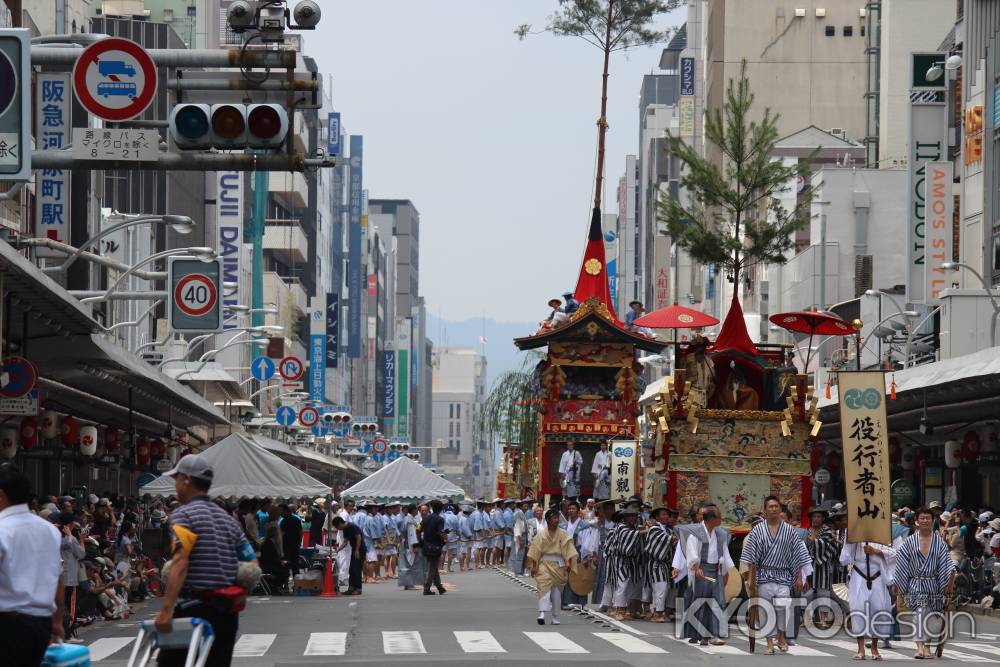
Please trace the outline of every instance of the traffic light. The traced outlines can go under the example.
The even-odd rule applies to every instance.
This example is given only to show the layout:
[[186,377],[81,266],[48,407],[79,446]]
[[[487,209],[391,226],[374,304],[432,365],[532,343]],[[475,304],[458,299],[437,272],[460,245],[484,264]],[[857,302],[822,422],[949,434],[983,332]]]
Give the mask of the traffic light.
[[169,118],[169,131],[177,147],[186,150],[195,150],[211,148],[230,149],[253,148],[280,148],[284,142],[289,130],[287,111],[279,104],[207,104],[191,103],[176,105],[171,111]]

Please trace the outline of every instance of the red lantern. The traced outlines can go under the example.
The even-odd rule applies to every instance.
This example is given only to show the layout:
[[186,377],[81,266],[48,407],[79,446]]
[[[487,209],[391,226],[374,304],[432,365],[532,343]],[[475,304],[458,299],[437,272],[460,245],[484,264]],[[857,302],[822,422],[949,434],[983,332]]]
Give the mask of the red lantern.
[[145,437],[139,437],[136,442],[136,451],[135,453],[137,462],[141,465],[147,465],[150,463],[151,453],[151,444],[149,439]]
[[902,448],[899,439],[895,437],[890,437],[888,442],[890,462],[893,463],[900,463],[902,454]]
[[72,448],[77,446],[79,437],[78,435],[79,427],[78,419],[68,416],[61,421],[60,428],[60,435],[63,446]]
[[968,431],[963,438],[963,459],[967,462],[975,462],[978,458],[981,448],[981,440],[979,434],[974,431]]
[[120,446],[120,439],[121,433],[118,428],[108,427],[105,432],[105,448],[107,452],[117,451]]
[[157,458],[161,458],[165,456],[166,452],[166,444],[164,440],[160,438],[154,439],[151,444],[151,453],[153,457]]
[[831,452],[827,455],[826,460],[827,468],[832,472],[839,471],[841,467],[841,457],[840,453],[836,452]]
[[38,423],[35,417],[28,416],[22,419],[20,426],[20,442],[23,449],[28,450],[34,449],[38,443]]

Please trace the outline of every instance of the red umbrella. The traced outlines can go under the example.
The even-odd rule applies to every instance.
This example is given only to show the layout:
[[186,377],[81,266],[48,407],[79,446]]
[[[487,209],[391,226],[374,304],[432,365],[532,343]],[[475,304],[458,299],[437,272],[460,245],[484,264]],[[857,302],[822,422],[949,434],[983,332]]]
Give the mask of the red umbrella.
[[814,311],[795,311],[772,315],[769,319],[774,324],[787,330],[805,334],[809,334],[809,343],[804,370],[807,370],[812,351],[811,346],[814,335],[818,334],[827,336],[836,335],[848,335],[856,333],[853,326],[838,316]]
[[719,320],[700,311],[674,304],[674,305],[651,312],[636,319],[633,323],[636,326],[658,329],[672,329],[695,328],[711,326],[719,323]]

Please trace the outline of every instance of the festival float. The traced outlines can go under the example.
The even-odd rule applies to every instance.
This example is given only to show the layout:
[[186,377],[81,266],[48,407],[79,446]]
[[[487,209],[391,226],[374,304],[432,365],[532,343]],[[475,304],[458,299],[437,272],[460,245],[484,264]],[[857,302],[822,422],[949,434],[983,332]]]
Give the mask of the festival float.
[[[749,336],[739,301],[734,299],[714,343],[699,335],[675,347],[677,371],[662,382],[659,390],[639,408],[646,385],[636,352],[658,353],[671,343],[628,330],[617,318],[610,296],[599,217],[594,216],[575,294],[581,306],[563,323],[514,340],[520,351],[547,348],[534,373],[535,404],[540,415],[535,451],[505,452],[504,487],[508,496],[518,486],[520,494],[539,498],[562,495],[558,471],[560,456],[570,441],[584,456],[580,475],[582,496],[592,496],[595,479],[591,472],[592,461],[602,442],[633,441],[642,442],[642,470],[636,473],[636,487],[644,498],[688,512],[694,504],[708,498],[719,504],[725,525],[738,533],[749,530],[749,521],[771,493],[788,504],[791,522],[805,524],[811,493],[813,441],[821,425],[817,420],[817,399],[806,375],[799,374],[788,358],[789,345],[755,344]],[[718,321],[690,309],[673,306],[635,320],[636,327],[699,328]],[[771,318],[779,325],[794,330],[806,314],[788,313]],[[845,333],[852,333],[850,326],[837,319]],[[612,488],[612,499],[621,498]]]

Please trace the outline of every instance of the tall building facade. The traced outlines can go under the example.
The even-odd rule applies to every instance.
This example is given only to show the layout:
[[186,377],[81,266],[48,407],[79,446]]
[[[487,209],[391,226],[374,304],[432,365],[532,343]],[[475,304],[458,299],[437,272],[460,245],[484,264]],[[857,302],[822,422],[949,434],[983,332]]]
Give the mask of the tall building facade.
[[485,356],[470,348],[438,348],[433,353],[434,376],[433,381],[432,406],[431,462],[445,473],[449,480],[462,487],[470,497],[484,497],[492,491],[495,480],[494,458],[491,443],[477,428],[486,396],[487,361]]

